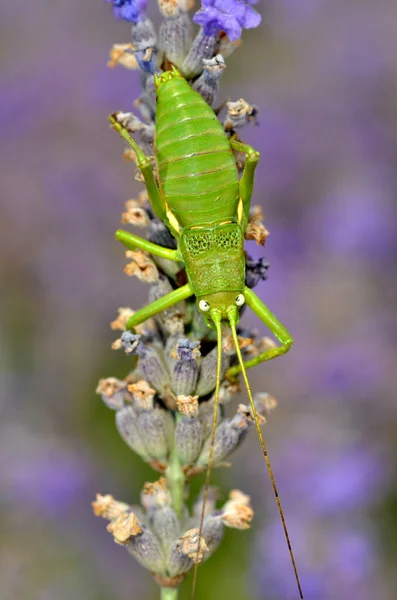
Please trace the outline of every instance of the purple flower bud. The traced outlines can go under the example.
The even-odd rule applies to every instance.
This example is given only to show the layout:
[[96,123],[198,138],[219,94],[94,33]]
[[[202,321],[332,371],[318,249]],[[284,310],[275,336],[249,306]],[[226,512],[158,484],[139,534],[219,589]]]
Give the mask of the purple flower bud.
[[141,20],[145,11],[147,4],[147,0],[104,0],[107,2],[112,2],[113,8],[113,12],[116,18],[125,20],[131,22],[136,23]]
[[242,29],[256,28],[261,23],[261,16],[251,6],[251,4],[256,4],[258,0],[202,0],[202,8],[193,16],[193,21],[202,26],[206,35],[215,35],[221,31],[225,31],[228,37],[231,41],[235,41],[241,37]]

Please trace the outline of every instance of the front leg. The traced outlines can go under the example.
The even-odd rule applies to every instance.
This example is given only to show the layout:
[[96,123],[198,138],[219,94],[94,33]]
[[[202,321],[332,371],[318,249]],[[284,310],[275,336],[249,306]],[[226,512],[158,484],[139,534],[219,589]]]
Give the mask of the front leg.
[[[250,288],[245,287],[244,291],[244,295],[246,303],[260,319],[270,330],[274,334],[281,344],[281,346],[266,350],[254,358],[245,362],[244,365],[246,369],[253,367],[265,361],[270,360],[287,352],[290,348],[293,342],[293,338],[286,328],[282,325],[274,315]],[[240,373],[242,368],[238,365],[229,368],[226,374],[227,379],[234,379],[236,375]]]
[[178,250],[169,249],[151,242],[147,240],[121,229],[116,231],[115,236],[123,245],[132,250],[134,250],[138,248],[159,257],[177,262],[182,262],[182,258]]
[[232,149],[238,152],[242,152],[246,154],[246,161],[243,173],[239,183],[240,196],[243,203],[243,221],[242,225],[244,230],[248,221],[250,205],[253,191],[255,171],[260,157],[260,153],[247,144],[234,140],[236,139],[231,138],[230,142]]
[[150,318],[183,300],[185,300],[193,295],[193,291],[188,283],[184,287],[178,288],[161,298],[144,307],[133,314],[128,320],[126,324],[126,329],[130,330]]

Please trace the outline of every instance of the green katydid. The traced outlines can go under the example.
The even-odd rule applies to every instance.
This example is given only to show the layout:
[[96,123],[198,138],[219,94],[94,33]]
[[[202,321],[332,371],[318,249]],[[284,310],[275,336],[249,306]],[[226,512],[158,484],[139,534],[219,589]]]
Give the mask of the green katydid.
[[[211,438],[212,442],[207,472],[199,536],[202,528],[205,502],[210,478],[219,400],[222,323],[227,323],[231,329],[239,364],[228,369],[227,378],[232,379],[242,372],[252,412],[279,511],[300,595],[303,599],[300,582],[279,497],[248,380],[245,370],[288,352],[293,342],[291,335],[253,291],[245,285],[245,267],[244,238],[253,190],[255,171],[260,154],[248,145],[227,137],[215,114],[198,93],[194,91],[174,67],[170,70],[154,77],[157,97],[156,119],[155,154],[158,184],[150,161],[121,123],[117,113],[110,117],[111,124],[134,150],[139,168],[143,176],[152,208],[157,217],[164,222],[178,242],[177,250],[164,248],[123,230],[116,231],[116,238],[130,249],[138,248],[159,257],[184,263],[189,283],[135,312],[125,326],[131,329],[153,316],[182,300],[195,296],[197,308],[204,317],[208,326],[216,330],[218,347],[218,364]],[[245,302],[277,338],[281,345],[267,350],[244,363],[238,343],[236,327],[239,321],[239,310]],[[239,179],[233,151],[245,153],[246,161],[243,173]]]

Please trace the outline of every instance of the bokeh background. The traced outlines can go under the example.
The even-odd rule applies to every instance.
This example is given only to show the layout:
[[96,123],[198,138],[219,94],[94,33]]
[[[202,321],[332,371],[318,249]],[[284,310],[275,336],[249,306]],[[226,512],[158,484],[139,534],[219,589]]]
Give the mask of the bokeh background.
[[[296,342],[290,354],[251,373],[254,391],[269,391],[280,403],[265,431],[307,600],[395,600],[397,592],[397,435],[396,370],[397,150],[397,8],[394,0],[275,0],[258,6],[264,17],[261,27],[244,33],[244,46],[228,59],[219,100],[244,98],[260,107],[260,126],[244,129],[244,138],[261,151],[254,202],[262,205],[270,234],[264,253],[271,263],[270,277],[257,291],[294,334]],[[1,61],[0,118],[1,122],[0,295],[1,372],[0,425],[0,583],[2,600],[154,600],[159,595],[149,573],[141,569],[105,532],[104,522],[92,516],[90,504],[96,492],[109,492],[123,500],[136,503],[143,481],[156,478],[122,443],[114,427],[112,414],[94,393],[99,376],[125,376],[129,359],[109,349],[114,336],[108,326],[120,305],[140,306],[146,299],[147,287],[123,275],[123,251],[112,238],[125,200],[139,193],[130,164],[122,162],[122,141],[108,129],[106,116],[117,109],[128,110],[139,91],[139,73],[105,67],[110,44],[129,41],[129,24],[113,21],[110,6],[98,0],[37,0],[29,6],[7,1],[0,7]],[[216,481],[225,491],[236,486],[251,495],[257,516],[249,533],[229,531],[221,549],[200,571],[199,599],[289,600],[297,597],[284,539],[257,441],[253,434],[235,456],[231,470],[216,473]],[[150,0],[149,12],[158,20],[155,3]]]

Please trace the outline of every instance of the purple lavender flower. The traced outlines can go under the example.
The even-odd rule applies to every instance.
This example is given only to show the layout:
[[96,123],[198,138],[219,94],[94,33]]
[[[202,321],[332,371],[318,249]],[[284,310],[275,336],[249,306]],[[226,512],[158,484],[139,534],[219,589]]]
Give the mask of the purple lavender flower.
[[241,37],[242,29],[256,28],[261,21],[261,16],[253,9],[251,5],[256,4],[258,0],[202,0],[202,8],[194,14],[193,21],[203,27],[205,35],[215,35],[220,31],[225,31],[228,37],[231,41],[235,41]]
[[134,23],[136,23],[141,20],[142,17],[147,5],[147,0],[104,0],[107,2],[112,2],[113,7],[113,11],[116,18],[125,20]]

